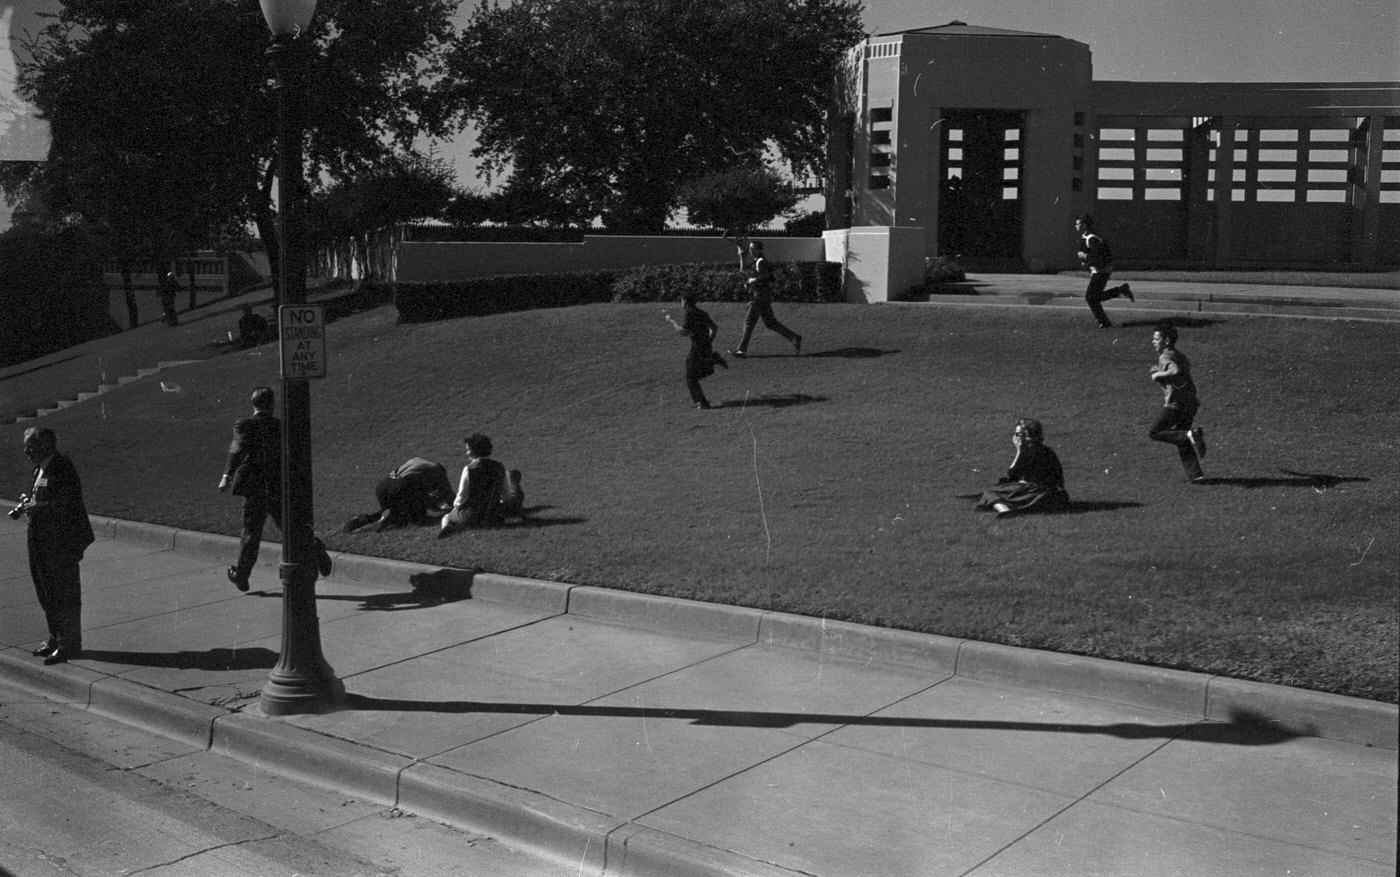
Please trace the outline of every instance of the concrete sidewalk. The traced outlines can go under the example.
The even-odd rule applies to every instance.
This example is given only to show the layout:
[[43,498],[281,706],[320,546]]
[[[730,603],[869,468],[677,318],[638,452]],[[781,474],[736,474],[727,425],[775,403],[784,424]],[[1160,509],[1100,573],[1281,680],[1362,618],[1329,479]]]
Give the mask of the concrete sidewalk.
[[[1310,286],[1290,286],[1236,283],[1142,280],[1115,277],[1111,284],[1130,283],[1136,302],[1113,298],[1105,307],[1114,323],[1162,318],[1164,314],[1193,317],[1231,314],[1355,319],[1391,322],[1400,321],[1400,290]],[[1088,275],[971,274],[965,283],[948,284],[949,293],[928,296],[927,303],[1069,307],[1087,310],[1083,297]]]
[[0,673],[8,682],[273,769],[538,850],[572,875],[973,875],[1394,874],[1396,869],[1397,712],[1394,706],[1279,687],[750,610],[339,555],[335,575],[317,584],[323,650],[349,694],[342,710],[279,720],[261,715],[256,699],[279,652],[282,608],[272,545],[244,595],[223,578],[235,542],[226,537],[95,518],[100,537],[83,563],[85,656],[48,668],[28,653],[46,632],[27,574],[23,525],[0,521]]

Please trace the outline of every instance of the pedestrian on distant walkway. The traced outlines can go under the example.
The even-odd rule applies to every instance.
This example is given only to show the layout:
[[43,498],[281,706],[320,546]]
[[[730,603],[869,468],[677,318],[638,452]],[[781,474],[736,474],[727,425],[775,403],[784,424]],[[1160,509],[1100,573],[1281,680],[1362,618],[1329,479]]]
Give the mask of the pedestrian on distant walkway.
[[[282,513],[281,422],[274,414],[276,398],[272,388],[259,385],[252,393],[253,414],[236,422],[224,472],[218,484],[219,491],[231,490],[232,494],[244,498],[239,553],[236,563],[227,568],[227,578],[241,591],[248,591],[250,573],[257,560],[266,519],[270,517],[287,538]],[[332,570],[331,559],[320,539],[313,536],[320,576],[329,576]]]
[[1174,326],[1166,322],[1159,324],[1152,337],[1152,346],[1159,359],[1150,368],[1151,379],[1162,387],[1164,394],[1164,407],[1149,431],[1149,437],[1153,440],[1176,445],[1185,474],[1192,483],[1203,483],[1204,476],[1200,462],[1207,453],[1203,429],[1192,424],[1199,407],[1199,401],[1188,358],[1176,348],[1179,333]]
[[47,427],[31,427],[24,432],[23,452],[35,469],[33,485],[10,516],[26,515],[28,519],[27,545],[31,576],[48,627],[48,639],[32,652],[50,666],[79,657],[82,647],[80,563],[86,548],[96,540],[83,499],[80,479],[71,460],[58,452],[55,432]]
[[375,495],[380,510],[360,514],[348,520],[341,530],[346,534],[364,526],[375,532],[426,520],[430,515],[439,516],[451,510],[454,494],[444,465],[416,456],[405,462],[376,484]]
[[681,298],[683,310],[683,323],[678,323],[668,314],[664,317],[679,333],[688,337],[690,341],[690,349],[685,360],[685,382],[695,409],[708,409],[712,407],[704,393],[699,381],[714,374],[716,364],[727,369],[728,364],[723,357],[713,351],[713,343],[718,331],[717,325],[707,312],[697,306],[695,293],[684,293]]
[[166,325],[173,327],[179,325],[179,320],[175,308],[175,298],[181,287],[173,270],[167,272],[161,280],[159,286],[159,297],[163,313],[163,319]]
[[1122,297],[1132,301],[1136,301],[1128,283],[1124,283],[1112,289],[1105,289],[1113,270],[1113,256],[1107,242],[1093,231],[1093,218],[1088,214],[1082,214],[1076,220],[1075,227],[1080,236],[1079,258],[1090,274],[1085,294],[1085,300],[1101,328],[1109,328],[1113,325],[1102,308],[1102,303],[1113,298]]
[[985,490],[975,506],[979,510],[993,510],[999,518],[1019,512],[1062,510],[1068,506],[1069,499],[1064,484],[1063,469],[1056,453],[1043,443],[1043,426],[1037,419],[1021,418],[1014,425],[1012,442],[1017,450],[1005,476],[996,485]]
[[744,330],[738,346],[731,351],[732,355],[739,358],[746,357],[753,330],[760,318],[768,329],[787,339],[794,347],[796,353],[801,353],[802,337],[778,321],[772,310],[772,297],[774,282],[773,270],[764,255],[763,244],[757,241],[750,242],[746,237],[740,236],[736,240],[739,256],[739,270],[746,274],[746,285],[750,298],[750,304],[746,314]]
[[466,528],[496,525],[511,517],[523,517],[523,491],[520,486],[521,474],[516,468],[507,472],[501,463],[491,458],[493,447],[490,437],[474,432],[463,440],[467,450],[467,463],[463,468],[452,510],[441,517],[438,537],[442,538]]

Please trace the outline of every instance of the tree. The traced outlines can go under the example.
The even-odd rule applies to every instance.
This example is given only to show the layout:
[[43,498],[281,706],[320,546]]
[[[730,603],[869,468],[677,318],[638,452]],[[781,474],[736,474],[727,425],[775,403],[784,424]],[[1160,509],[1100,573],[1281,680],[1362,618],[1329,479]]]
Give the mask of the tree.
[[700,226],[741,230],[761,225],[793,208],[799,199],[793,188],[770,169],[761,167],[739,167],[708,175],[681,187],[678,193],[679,203],[686,208],[690,222]]
[[530,203],[581,223],[600,216],[611,230],[652,233],[663,228],[683,183],[730,167],[755,165],[770,145],[801,175],[820,175],[825,142],[823,120],[835,73],[845,50],[863,37],[860,0],[516,0],[506,7],[482,1],[463,30],[449,63],[458,99],[478,128],[476,154],[488,175],[506,175],[515,203]]
[[[21,66],[18,91],[49,120],[52,138],[49,160],[27,178],[54,211],[106,228],[127,249],[148,258],[200,244],[230,228],[255,222],[271,256],[277,252],[273,198],[276,169],[275,104],[265,52],[270,39],[257,4],[240,0],[66,0],[30,45],[32,59]],[[409,148],[418,136],[446,136],[455,116],[439,88],[456,0],[322,0],[303,44],[311,58],[306,154],[310,180],[341,180],[378,164],[397,148]]]
[[313,243],[326,244],[347,240],[353,241],[356,258],[362,259],[368,250],[368,235],[378,229],[412,220],[442,217],[458,195],[455,185],[455,171],[445,161],[413,153],[400,153],[391,157],[381,165],[351,179],[331,185],[313,198],[309,213],[309,240]]

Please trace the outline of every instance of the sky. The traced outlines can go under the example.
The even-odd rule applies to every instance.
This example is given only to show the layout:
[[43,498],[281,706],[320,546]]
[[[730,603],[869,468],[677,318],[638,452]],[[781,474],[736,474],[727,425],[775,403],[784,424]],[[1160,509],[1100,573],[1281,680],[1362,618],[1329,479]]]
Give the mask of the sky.
[[[1092,51],[1095,80],[1182,81],[1338,82],[1400,81],[1400,0],[1333,0],[1309,3],[1293,0],[973,0],[935,3],[931,0],[865,0],[864,24],[869,32],[880,33],[934,26],[958,20],[974,25],[1051,34],[1086,43]],[[41,159],[47,149],[42,125],[33,125],[26,108],[13,93],[16,38],[39,27],[36,11],[56,8],[56,0],[0,0],[0,160]],[[439,147],[439,155],[454,161],[462,185],[479,186],[468,155],[472,139],[467,135]],[[477,3],[463,0],[457,20],[465,21]],[[6,210],[0,199],[0,229],[8,225]]]

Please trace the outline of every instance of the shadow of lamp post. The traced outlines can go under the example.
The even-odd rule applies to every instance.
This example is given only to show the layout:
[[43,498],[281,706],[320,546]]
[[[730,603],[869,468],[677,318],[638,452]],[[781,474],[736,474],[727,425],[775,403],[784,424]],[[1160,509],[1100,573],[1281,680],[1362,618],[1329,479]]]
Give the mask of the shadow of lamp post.
[[[262,691],[259,705],[266,715],[285,715],[326,712],[337,708],[344,701],[344,687],[322,655],[315,591],[318,550],[313,523],[309,380],[290,376],[284,361],[281,384],[283,397],[282,456],[282,529],[283,637],[279,659]],[[273,38],[267,53],[274,70],[278,112],[278,216],[280,303],[283,309],[306,304],[303,138],[307,85],[306,70],[307,40],[298,39],[311,23],[317,0],[259,0]]]

